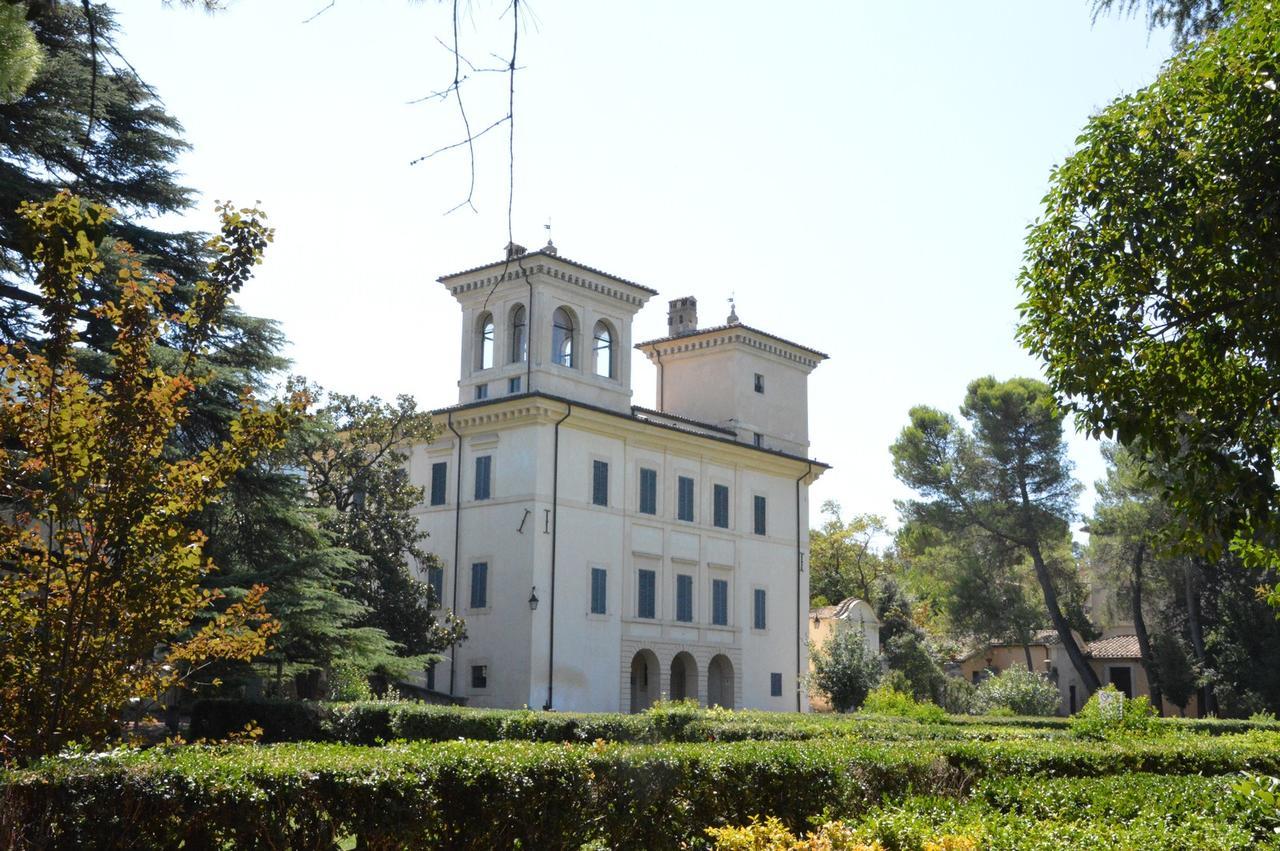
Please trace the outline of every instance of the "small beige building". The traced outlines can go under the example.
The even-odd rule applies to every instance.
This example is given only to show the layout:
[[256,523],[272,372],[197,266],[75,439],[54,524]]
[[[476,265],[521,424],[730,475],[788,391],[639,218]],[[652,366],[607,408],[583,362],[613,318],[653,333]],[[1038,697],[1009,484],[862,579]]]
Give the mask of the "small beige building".
[[[855,630],[861,633],[865,645],[872,655],[880,655],[879,631],[881,624],[873,609],[865,600],[849,597],[837,604],[812,609],[809,614],[809,646],[811,653],[823,647],[839,632]],[[813,711],[831,711],[832,707],[826,696],[820,693],[810,692],[809,706]],[[814,669],[810,661],[810,673]]]
[[[1085,687],[1078,677],[1055,630],[1041,630],[1034,633],[1027,645],[996,642],[976,650],[959,660],[951,673],[963,677],[976,685],[984,678],[1012,667],[1026,668],[1029,653],[1033,669],[1050,677],[1058,686],[1061,696],[1059,715],[1070,715],[1082,707],[1089,695]],[[1073,633],[1100,682],[1113,685],[1128,697],[1150,696],[1150,686],[1136,636],[1122,626],[1105,631],[1102,638],[1086,643],[1078,633]],[[1174,716],[1197,715],[1197,699],[1193,696],[1185,710],[1164,700],[1164,714]]]
[[[457,404],[434,411],[440,437],[412,449],[409,475],[427,494],[416,515],[441,566],[422,576],[467,624],[468,637],[425,677],[427,687],[476,706],[638,712],[664,696],[736,708],[800,711],[807,707],[808,487],[827,467],[808,456],[807,377],[826,355],[729,317],[723,323],[701,328],[693,296],[670,301],[666,337],[635,344],[631,319],[657,291],[563,256],[551,243],[535,253],[509,245],[507,257],[438,279],[459,304],[461,324]],[[650,359],[657,379],[656,409],[632,405],[631,349]]]

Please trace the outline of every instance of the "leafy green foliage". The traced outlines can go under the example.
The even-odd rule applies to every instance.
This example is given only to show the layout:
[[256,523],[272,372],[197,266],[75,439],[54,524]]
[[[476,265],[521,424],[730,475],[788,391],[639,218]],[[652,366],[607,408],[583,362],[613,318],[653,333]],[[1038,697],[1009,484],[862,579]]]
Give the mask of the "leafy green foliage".
[[[152,90],[121,62],[110,62],[115,27],[111,11],[103,5],[92,6],[99,44],[96,56],[89,43],[89,22],[80,3],[41,3],[30,24],[46,58],[24,96],[0,107],[0,339],[9,342],[30,338],[39,324],[40,295],[24,257],[24,230],[16,211],[23,201],[47,201],[62,187],[75,186],[78,195],[117,210],[117,216],[104,228],[105,237],[127,241],[152,270],[173,277],[172,291],[161,295],[167,310],[182,313],[194,297],[195,282],[205,275],[207,236],[193,233],[167,233],[155,228],[148,218],[190,207],[191,191],[179,184],[172,164],[185,148],[179,122],[165,112]],[[89,317],[87,311],[114,298],[119,289],[111,275],[87,284],[82,295],[85,343],[98,351],[109,351],[112,331],[102,319]],[[229,351],[268,330],[228,315],[227,327],[214,343],[220,351]],[[168,329],[162,329],[162,341],[172,343]],[[115,259],[104,252],[105,261],[114,264]]]
[[[221,207],[223,235],[210,244],[215,257],[190,309],[176,317],[163,312],[160,295],[171,286],[168,277],[149,272],[126,246],[117,246],[119,301],[102,305],[96,313],[116,332],[105,382],[92,380],[77,367],[78,327],[75,317],[83,288],[104,270],[97,246],[111,212],[65,192],[42,204],[24,204],[20,212],[33,235],[30,256],[47,318],[38,349],[0,346],[0,469],[4,485],[0,501],[0,634],[0,758],[27,759],[78,741],[103,742],[129,700],[154,699],[217,659],[246,660],[262,653],[278,625],[263,610],[261,585],[194,630],[191,621],[212,605],[216,595],[200,589],[199,580],[213,568],[204,555],[205,536],[188,525],[193,515],[216,498],[228,479],[261,452],[279,445],[306,405],[305,396],[265,407],[245,393],[226,439],[193,457],[171,460],[164,451],[200,378],[192,367],[221,322],[225,296],[246,278],[272,236],[259,211]],[[171,371],[154,361],[156,344],[166,326],[185,354]]]
[[837,629],[831,639],[823,646],[815,650],[811,656],[814,666],[813,685],[830,698],[831,705],[839,712],[847,712],[859,708],[869,692],[879,681],[881,674],[880,659],[870,652],[861,630],[856,628]]
[[26,6],[21,3],[6,3],[0,7],[0,103],[9,103],[21,97],[31,83],[43,62],[43,53],[35,36],[26,21]]
[[1007,778],[982,781],[967,801],[925,794],[877,807],[866,815],[846,823],[862,841],[878,841],[894,849],[936,849],[946,847],[932,843],[941,835],[970,838],[969,847],[987,851],[1075,851],[1086,848],[1103,848],[1127,851],[1180,848],[1201,851],[1244,851],[1261,847],[1256,829],[1257,808],[1231,799],[1225,778],[1162,776],[1135,773],[1103,778]]
[[947,718],[944,708],[930,702],[917,700],[909,694],[887,686],[883,686],[870,691],[862,705],[861,710],[865,714],[902,717],[924,722],[938,722]]
[[339,701],[372,701],[374,696],[368,680],[363,671],[350,662],[342,661],[332,666],[328,673],[328,696],[330,700]]
[[900,675],[908,693],[918,700],[940,703],[945,686],[946,676],[938,662],[930,652],[926,642],[917,632],[905,631],[891,637],[883,646],[883,654],[890,671]]
[[[464,624],[450,612],[437,619],[438,600],[432,599],[430,587],[413,576],[410,560],[423,572],[440,564],[438,560],[421,546],[426,537],[412,511],[424,502],[424,490],[408,481],[406,446],[431,440],[436,434],[430,415],[419,410],[412,396],[399,396],[394,403],[333,393],[311,422],[296,435],[296,452],[318,506],[328,514],[323,527],[332,534],[336,543],[360,556],[349,586],[365,610],[356,623],[380,630],[399,647],[366,667],[396,678],[439,659],[439,652],[466,637]],[[319,388],[310,388],[311,395],[320,395]]]
[[[1208,777],[1248,770],[1274,773],[1280,765],[1280,733],[1107,742],[1017,737],[1021,728],[1009,726],[1004,734],[979,740],[829,738],[813,742],[758,741],[633,745],[453,741],[391,744],[376,748],[327,744],[161,748],[93,754],[69,753],[23,771],[0,772],[0,845],[11,846],[16,826],[29,846],[93,847],[126,835],[138,847],[336,847],[356,840],[371,847],[545,847],[676,848],[702,838],[707,827],[747,824],[754,816],[775,816],[793,833],[809,828],[812,819],[848,819],[857,830],[911,829],[974,807],[1007,838],[1015,825],[1048,818],[1064,822],[1069,837],[1097,837],[1084,812],[1111,822],[1131,821],[1148,836],[1196,836],[1216,823],[1241,834],[1253,811],[1224,793],[1225,781]],[[528,716],[557,724],[556,713],[508,712],[503,717],[518,728]],[[931,727],[897,719],[879,728],[889,735],[905,727],[927,732]],[[955,797],[977,783],[972,805]],[[461,710],[435,710],[458,717],[489,715]],[[1145,778],[1139,772],[1207,776]],[[827,723],[851,724],[858,719],[829,715]],[[1049,825],[1034,826],[1034,836],[1044,836]]]
[[830,604],[836,604],[850,596],[875,604],[878,581],[890,568],[889,560],[874,548],[877,539],[887,532],[884,518],[878,515],[860,514],[844,520],[838,501],[828,500],[822,504],[822,513],[828,518],[820,528],[810,531],[810,597],[822,597]]
[[1254,805],[1261,811],[1259,821],[1264,829],[1269,828],[1274,837],[1280,838],[1280,778],[1248,772],[1243,772],[1241,779],[1232,786],[1232,790],[1244,803]]
[[1230,23],[1175,56],[1151,86],[1118,100],[1091,119],[1077,140],[1077,150],[1054,171],[1042,216],[1029,232],[1020,282],[1025,295],[1019,340],[1042,360],[1051,384],[1090,435],[1112,435],[1128,446],[1140,440],[1152,474],[1165,486],[1173,509],[1189,523],[1188,543],[1214,556],[1237,533],[1261,546],[1252,554],[1265,564],[1275,550],[1280,487],[1274,474],[1280,442],[1280,409],[1273,403],[1280,389],[1280,317],[1274,295],[1280,259],[1280,234],[1275,227],[1275,199],[1280,196],[1280,173],[1273,166],[1280,149],[1274,125],[1279,106],[1280,8],[1269,2],[1242,2]]
[[1095,20],[1104,13],[1114,11],[1124,14],[1132,14],[1140,7],[1144,7],[1149,26],[1152,30],[1166,26],[1171,29],[1174,45],[1180,47],[1203,37],[1228,22],[1231,0],[1092,0]]
[[961,412],[972,428],[967,432],[947,413],[921,405],[910,411],[910,421],[891,448],[896,476],[919,493],[920,499],[901,503],[904,521],[948,533],[976,529],[1024,552],[1030,558],[1048,616],[1081,681],[1093,689],[1099,684],[1071,632],[1071,596],[1080,596],[1073,564],[1055,564],[1054,551],[1064,548],[1080,487],[1072,477],[1063,436],[1063,414],[1049,388],[1039,381],[1019,377],[1003,382],[987,377],[970,382]]
[[999,709],[1004,709],[1015,715],[1026,716],[1046,716],[1056,714],[1062,699],[1056,685],[1042,674],[1019,667],[1013,666],[992,677],[986,678],[978,685],[973,703],[973,711],[978,714],[987,714]]
[[1108,685],[1094,693],[1082,708],[1071,719],[1070,726],[1072,733],[1083,738],[1106,739],[1124,739],[1168,732],[1168,728],[1159,724],[1159,716],[1144,695],[1128,699],[1112,685]]

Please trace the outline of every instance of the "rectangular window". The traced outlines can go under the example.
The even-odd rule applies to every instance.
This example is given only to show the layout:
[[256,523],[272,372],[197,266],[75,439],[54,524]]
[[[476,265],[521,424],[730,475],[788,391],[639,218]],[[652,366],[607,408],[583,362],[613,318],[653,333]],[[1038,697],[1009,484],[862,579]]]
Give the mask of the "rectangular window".
[[712,596],[712,625],[726,626],[728,622],[728,580],[713,579],[711,584]]
[[676,620],[683,622],[693,622],[693,576],[679,573],[676,578]]
[[763,394],[764,392],[764,376],[759,373],[754,373],[754,389],[756,393]]
[[729,525],[729,488],[724,485],[716,484],[713,488],[713,523],[715,527],[728,529]]
[[487,573],[488,565],[485,561],[471,564],[470,609],[482,609],[487,608]]
[[590,613],[595,614],[606,614],[607,573],[605,569],[592,567],[591,572],[590,597]]
[[488,388],[487,384],[481,384],[476,386],[475,391],[475,400],[482,400],[488,398]]
[[637,617],[652,619],[656,617],[656,571],[641,568],[638,572],[638,598]]
[[640,468],[640,502],[639,509],[640,513],[652,515],[656,515],[657,477],[656,471],[648,468]]
[[782,673],[775,672],[770,674],[770,695],[773,697],[782,697]]
[[692,522],[694,518],[694,480],[689,477],[679,476],[678,481],[678,504],[677,519]]
[[753,628],[759,630],[764,630],[766,627],[766,591],[763,589],[754,589],[753,598]]
[[443,598],[443,587],[444,571],[442,566],[430,566],[427,571],[427,583],[431,592],[434,606],[439,608],[442,604]]
[[488,455],[475,457],[475,481],[474,496],[475,500],[488,500],[491,495],[491,483],[490,478],[492,457]]
[[757,494],[754,498],[754,532],[758,535],[766,535],[766,498]]
[[522,386],[522,376],[517,376],[509,379],[508,384],[508,390],[509,394],[516,394],[521,392]]
[[758,447],[763,448],[764,445],[763,440],[763,435],[758,432],[753,432],[753,438],[754,446]]
[[609,466],[606,461],[594,460],[592,464],[592,504],[599,506],[608,506],[608,480]]
[[445,504],[447,496],[447,462],[434,462],[431,469],[430,505],[436,506]]
[[476,689],[487,689],[487,665],[473,665],[471,668],[471,688]]

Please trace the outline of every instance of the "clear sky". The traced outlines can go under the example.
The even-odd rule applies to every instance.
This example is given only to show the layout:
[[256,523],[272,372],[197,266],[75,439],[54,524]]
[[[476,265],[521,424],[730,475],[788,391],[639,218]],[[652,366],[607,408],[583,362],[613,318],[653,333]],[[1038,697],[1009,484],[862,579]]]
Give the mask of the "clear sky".
[[[1014,341],[1022,240],[1050,178],[1091,112],[1151,80],[1170,51],[1168,37],[1131,18],[1091,22],[1088,0],[956,0],[810,3],[533,0],[524,10],[516,85],[514,234],[517,242],[538,248],[548,219],[563,255],[660,290],[635,321],[637,341],[665,334],[666,299],[695,294],[704,326],[722,322],[732,292],[742,321],[831,354],[810,378],[812,455],[835,466],[811,490],[814,523],[823,499],[838,499],[847,512],[878,512],[896,521],[893,500],[909,494],[893,477],[888,449],[914,403],[956,409],[972,377],[1041,374]],[[452,81],[449,4],[400,0],[342,0],[304,25],[328,0],[234,0],[217,16],[165,6],[158,0],[118,0],[121,50],[184,125],[193,150],[180,161],[187,182],[203,196],[187,225],[212,228],[214,199],[261,203],[279,232],[264,266],[239,300],[249,312],[278,319],[290,339],[295,371],[337,391],[388,396],[410,392],[427,408],[456,402],[460,324],[456,304],[435,278],[500,257],[507,235],[507,128],[478,141],[475,208],[443,215],[466,196],[467,160],[461,150],[411,167],[411,160],[462,136],[455,104],[408,104]],[[510,50],[511,20],[506,0],[471,0],[462,28],[463,52],[483,67]],[[464,88],[474,127],[482,128],[506,113],[506,77],[479,73]],[[1071,438],[1079,478],[1091,485],[1103,470],[1095,444]],[[635,402],[653,405],[655,371],[635,352]]]

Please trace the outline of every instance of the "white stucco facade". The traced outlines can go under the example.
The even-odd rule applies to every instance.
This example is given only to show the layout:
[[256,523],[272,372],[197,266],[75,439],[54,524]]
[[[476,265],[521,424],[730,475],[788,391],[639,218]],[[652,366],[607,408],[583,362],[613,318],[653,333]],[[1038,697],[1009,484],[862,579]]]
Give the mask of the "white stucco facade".
[[[440,279],[463,308],[459,405],[436,412],[442,436],[411,450],[411,476],[428,494],[418,513],[430,549],[443,563],[442,575],[421,577],[437,584],[444,604],[466,619],[468,635],[432,673],[431,688],[466,699],[469,705],[633,712],[661,697],[690,697],[707,704],[794,711],[809,705],[804,690],[808,604],[807,487],[826,467],[807,458],[806,376],[823,355],[742,326],[728,326],[751,338],[707,346],[696,369],[667,372],[662,412],[631,407],[631,318],[655,292],[543,250]],[[639,346],[652,358],[702,335],[694,330]],[[697,383],[721,405],[702,418]],[[729,421],[735,404],[750,412],[750,429]],[[735,402],[723,384],[744,383],[747,403]],[[766,370],[765,393],[755,392],[755,375]],[[524,341],[512,315],[526,317]]]

